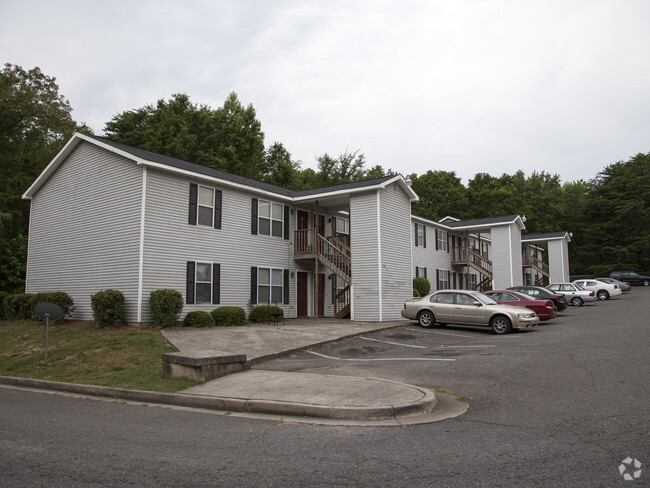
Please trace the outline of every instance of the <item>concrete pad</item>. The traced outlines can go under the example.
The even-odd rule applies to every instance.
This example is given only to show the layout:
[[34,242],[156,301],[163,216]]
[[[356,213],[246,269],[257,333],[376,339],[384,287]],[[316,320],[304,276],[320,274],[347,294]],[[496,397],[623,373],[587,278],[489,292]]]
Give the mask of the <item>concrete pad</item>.
[[294,373],[254,370],[225,376],[185,390],[184,394],[224,398],[234,398],[247,401],[246,411],[264,413],[346,419],[385,419],[427,414],[433,411],[436,406],[436,396],[429,390],[397,382],[380,379],[306,373]]

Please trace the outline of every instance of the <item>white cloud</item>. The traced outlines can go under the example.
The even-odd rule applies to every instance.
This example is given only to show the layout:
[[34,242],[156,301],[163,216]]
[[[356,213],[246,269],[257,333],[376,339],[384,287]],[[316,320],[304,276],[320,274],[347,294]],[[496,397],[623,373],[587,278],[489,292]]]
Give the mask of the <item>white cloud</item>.
[[57,77],[61,92],[72,102],[75,119],[88,122],[99,134],[111,116],[184,91],[196,102],[219,107],[231,90],[237,92],[242,103],[255,106],[268,144],[278,139],[305,165],[313,165],[316,155],[360,149],[370,162],[407,174],[439,169],[454,171],[466,181],[479,171],[497,175],[523,169],[527,174],[542,170],[560,175],[564,181],[594,177],[605,165],[650,150],[650,60],[649,3],[642,0],[544,1],[407,1],[403,2],[345,1],[192,1],[181,4],[173,1],[60,2],[5,0],[0,6],[0,54],[3,60],[28,68],[39,66],[46,74]]

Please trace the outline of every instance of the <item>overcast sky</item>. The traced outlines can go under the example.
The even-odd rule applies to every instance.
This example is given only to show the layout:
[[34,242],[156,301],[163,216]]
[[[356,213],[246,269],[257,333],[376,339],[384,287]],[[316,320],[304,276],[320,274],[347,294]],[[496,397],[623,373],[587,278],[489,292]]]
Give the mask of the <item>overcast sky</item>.
[[232,90],[244,105],[253,104],[268,145],[279,140],[304,167],[315,167],[315,156],[361,150],[370,165],[379,164],[405,175],[433,170],[455,171],[465,184],[479,171],[498,176],[521,169],[527,174],[543,171],[560,175],[563,182],[592,178],[606,166],[650,149],[650,0],[535,0],[313,1],[309,0],[225,1],[103,0],[66,1],[0,0],[0,61],[28,69],[38,66],[47,75],[56,77],[60,92],[72,103],[74,120],[87,123],[99,136],[113,115],[186,92],[194,103],[219,108]]

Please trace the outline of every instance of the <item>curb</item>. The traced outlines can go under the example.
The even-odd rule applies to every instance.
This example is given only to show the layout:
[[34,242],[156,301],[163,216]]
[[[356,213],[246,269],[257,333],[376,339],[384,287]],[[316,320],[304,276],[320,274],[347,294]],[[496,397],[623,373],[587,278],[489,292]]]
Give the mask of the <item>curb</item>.
[[424,394],[422,399],[407,405],[376,407],[345,407],[325,406],[277,401],[194,395],[179,393],[165,393],[107,387],[48,381],[35,379],[0,376],[0,384],[70,393],[149,403],[165,404],[186,407],[239,412],[312,417],[345,420],[383,420],[428,414],[438,405],[434,393],[429,390],[417,387],[412,387]]

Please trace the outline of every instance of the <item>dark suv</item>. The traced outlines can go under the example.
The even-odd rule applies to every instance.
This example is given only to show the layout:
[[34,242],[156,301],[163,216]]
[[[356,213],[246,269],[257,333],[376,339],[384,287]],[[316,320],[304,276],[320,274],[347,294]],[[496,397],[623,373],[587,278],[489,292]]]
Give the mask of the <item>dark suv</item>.
[[632,271],[614,271],[610,273],[610,277],[621,281],[629,283],[631,285],[637,285],[650,286],[650,276],[642,275],[636,272]]

